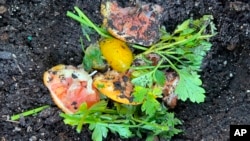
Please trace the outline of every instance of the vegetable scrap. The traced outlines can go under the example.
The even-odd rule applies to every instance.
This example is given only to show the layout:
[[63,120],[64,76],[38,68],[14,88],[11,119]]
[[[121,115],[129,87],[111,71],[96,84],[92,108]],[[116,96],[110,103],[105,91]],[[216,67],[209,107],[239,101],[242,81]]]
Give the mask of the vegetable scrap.
[[169,108],[175,108],[176,104],[177,106],[178,97],[175,93],[175,89],[179,81],[179,79],[178,75],[174,72],[173,71],[171,72],[166,73],[166,80],[162,91],[163,95],[163,100],[166,104],[167,106],[168,104]]
[[100,48],[99,43],[94,43],[92,44],[91,44],[86,48],[84,52],[85,52],[85,54],[83,58],[83,62],[82,62],[84,69],[88,72],[90,72],[92,70],[104,71],[107,70],[107,66],[108,67],[102,56],[103,56]]
[[92,81],[93,81],[91,77],[83,68],[79,68],[79,69],[73,66],[69,65],[64,65],[60,64],[50,69],[44,73],[44,78],[43,76],[44,83],[47,87],[49,90],[54,101],[57,105],[60,108],[66,113],[73,113],[77,111],[79,107],[82,103],[86,102],[88,106],[89,107],[98,102],[100,98],[99,95],[96,90],[92,85]]
[[113,69],[119,72],[123,72],[127,71],[132,63],[133,59],[133,55],[131,50],[127,45],[126,43],[120,40],[113,38],[106,38],[108,39],[104,39],[99,42],[101,52],[105,59],[111,67]]
[[149,46],[158,41],[160,37],[160,33],[159,30],[162,16],[163,12],[163,8],[159,5],[150,3],[142,3],[141,5],[133,7],[128,7],[124,8],[120,7],[116,1],[103,1],[101,5],[101,12],[104,18],[103,23],[103,24],[112,35],[117,38],[125,42],[137,44],[145,46]]
[[93,83],[96,88],[103,94],[109,98],[117,102],[125,104],[129,104],[133,105],[140,104],[133,101],[133,96],[131,96],[133,90],[133,86],[131,82],[130,77],[128,73],[118,73],[117,71],[111,70],[113,71],[109,71],[104,74],[101,74],[101,73],[95,76],[94,79]]

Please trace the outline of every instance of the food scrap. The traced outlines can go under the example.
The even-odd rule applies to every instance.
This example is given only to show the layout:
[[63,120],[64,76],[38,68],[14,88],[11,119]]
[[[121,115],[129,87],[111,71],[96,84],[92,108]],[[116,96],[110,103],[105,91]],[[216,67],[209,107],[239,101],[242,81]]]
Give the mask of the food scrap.
[[96,88],[104,95],[113,100],[120,103],[132,105],[136,105],[140,103],[133,102],[133,97],[131,94],[133,90],[133,86],[130,80],[130,78],[129,74],[123,73],[118,73],[117,71],[111,70],[113,71],[109,71],[104,74],[99,74],[94,77],[93,83]]
[[100,46],[101,52],[104,57],[107,61],[111,68],[119,72],[123,72],[127,71],[132,63],[133,59],[133,55],[132,52],[125,42],[122,41],[114,38],[108,38],[101,40],[99,44]]
[[[54,67],[44,74],[44,83],[48,87],[55,102],[65,113],[60,114],[64,119],[64,123],[75,127],[79,134],[82,130],[83,125],[89,124],[89,129],[93,131],[92,139],[100,141],[107,136],[108,132],[116,133],[123,138],[128,138],[136,136],[141,137],[146,134],[145,140],[152,140],[155,136],[159,136],[162,140],[170,140],[172,136],[182,132],[174,126],[181,124],[181,121],[175,118],[173,113],[168,112],[168,108],[174,108],[177,103],[177,98],[185,102],[188,98],[192,102],[200,103],[205,101],[205,90],[202,86],[202,82],[199,73],[203,58],[213,45],[208,40],[216,34],[216,28],[212,21],[213,15],[205,15],[199,19],[188,19],[178,26],[171,34],[162,27],[160,29],[163,10],[160,6],[152,3],[138,5],[134,7],[119,7],[118,2],[114,0],[103,0],[101,7],[101,12],[104,18],[102,27],[94,24],[79,8],[75,7],[76,14],[68,11],[67,15],[77,21],[83,26],[94,29],[102,38],[91,45],[86,49],[84,48],[83,68],[76,68],[72,66],[60,65]],[[89,75],[85,70],[90,71],[95,70],[100,72],[94,75]],[[134,48],[132,52],[130,46]]]
[[167,78],[164,85],[163,89],[162,93],[163,91],[163,100],[168,107],[171,108],[175,108],[175,107],[177,104],[178,98],[176,94],[175,95],[174,91],[179,81],[179,77],[178,76],[175,72],[171,71],[172,72],[166,72],[166,78]]
[[93,81],[91,77],[83,68],[79,69],[73,66],[69,65],[64,65],[60,64],[52,68],[45,72],[43,78],[45,86],[46,85],[49,90],[54,101],[57,105],[60,108],[66,113],[73,113],[77,111],[79,106],[83,103],[86,102],[89,108],[92,105],[100,100],[99,95],[96,90],[92,85],[92,81]]
[[138,7],[128,7],[124,8],[120,7],[119,6],[117,2],[113,0],[114,1],[106,1],[102,2],[101,7],[101,12],[104,18],[103,23],[103,24],[112,35],[117,38],[125,42],[137,44],[145,46],[149,46],[158,41],[160,37],[159,29],[161,24],[160,25],[160,20],[162,16],[163,10],[163,8],[159,5],[150,3],[146,4],[142,4]]

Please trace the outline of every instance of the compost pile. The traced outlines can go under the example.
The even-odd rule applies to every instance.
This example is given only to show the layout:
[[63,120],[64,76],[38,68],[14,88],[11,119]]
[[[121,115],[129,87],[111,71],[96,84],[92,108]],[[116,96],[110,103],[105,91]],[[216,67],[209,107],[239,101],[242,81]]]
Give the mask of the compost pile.
[[[71,64],[75,66],[82,63],[82,50],[79,42],[79,38],[82,34],[75,22],[65,16],[66,11],[71,10],[76,5],[85,12],[91,20],[97,23],[102,23],[102,17],[99,12],[100,6],[100,1],[71,2],[35,1],[0,1],[0,27],[0,62],[2,68],[0,71],[0,84],[1,122],[0,120],[1,130],[0,135],[3,140],[13,140],[18,139],[29,140],[46,140],[50,139],[55,140],[59,139],[72,140],[91,140],[91,134],[88,130],[88,128],[84,128],[81,134],[76,133],[71,127],[65,125],[59,115],[60,110],[55,106],[52,107],[35,116],[21,118],[18,123],[8,121],[8,116],[41,106],[46,104],[50,105],[54,105],[47,89],[41,84],[43,72],[58,64]],[[178,118],[184,123],[179,127],[185,132],[173,138],[175,139],[185,140],[189,139],[194,140],[206,139],[210,140],[221,139],[228,139],[229,124],[250,124],[249,118],[247,118],[249,105],[249,84],[248,80],[250,68],[248,61],[249,57],[249,33],[250,29],[249,22],[249,4],[245,1],[230,2],[230,1],[221,2],[217,1],[190,1],[186,2],[174,1],[153,1],[165,8],[164,19],[164,25],[169,32],[172,32],[178,24],[191,17],[195,19],[199,18],[206,14],[213,15],[218,34],[212,40],[213,47],[204,60],[201,74],[204,88],[206,89],[206,98],[204,103],[200,104],[185,103],[179,102],[177,106],[173,111]],[[107,140],[117,140],[119,137],[113,134],[108,134]],[[92,40],[98,40],[98,35],[91,35]],[[120,2],[121,5],[130,5],[126,2]],[[83,39],[85,44],[87,40]]]

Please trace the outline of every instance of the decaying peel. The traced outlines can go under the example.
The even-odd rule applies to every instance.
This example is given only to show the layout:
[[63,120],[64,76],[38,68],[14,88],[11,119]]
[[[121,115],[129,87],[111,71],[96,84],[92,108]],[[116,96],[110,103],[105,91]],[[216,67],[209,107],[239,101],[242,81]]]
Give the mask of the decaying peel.
[[131,94],[133,90],[133,86],[128,75],[124,73],[118,73],[117,71],[111,70],[113,71],[109,71],[104,74],[99,74],[95,76],[94,75],[93,83],[96,88],[104,95],[113,100],[120,103],[132,105],[136,105],[140,103],[133,102],[133,98],[131,95]]
[[159,31],[160,25],[160,20],[162,16],[163,11],[162,7],[156,4],[143,4],[138,7],[129,7],[123,8],[118,6],[117,2],[114,0],[110,1],[106,1],[104,0],[104,1],[101,5],[101,12],[104,18],[103,23],[103,24],[112,35],[119,39],[129,43],[133,43],[145,46],[149,46],[159,40],[160,35]]
[[167,79],[164,85],[163,90],[163,100],[167,106],[171,107],[169,108],[174,108],[177,104],[178,97],[177,96],[174,92],[177,85],[179,81],[179,78],[175,72],[167,72],[166,75],[166,79]]
[[84,102],[86,102],[88,107],[92,106],[95,103],[99,101],[99,95],[92,85],[92,79],[87,72],[84,71],[84,69],[79,69],[73,66],[69,65],[58,65],[54,67],[45,72],[43,77],[44,83],[49,90],[51,94],[53,100],[57,105],[60,108],[66,113],[72,113],[76,112],[79,106]]

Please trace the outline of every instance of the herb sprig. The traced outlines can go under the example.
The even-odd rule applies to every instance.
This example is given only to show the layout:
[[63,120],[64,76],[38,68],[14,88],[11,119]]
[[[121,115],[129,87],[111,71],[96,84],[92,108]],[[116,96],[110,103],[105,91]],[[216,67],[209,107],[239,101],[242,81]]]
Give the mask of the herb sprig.
[[174,113],[169,113],[165,107],[162,111],[150,117],[143,115],[138,115],[138,107],[136,106],[127,105],[116,103],[113,104],[115,105],[111,108],[108,107],[108,102],[103,100],[93,105],[92,107],[88,108],[86,103],[83,103],[75,114],[67,114],[63,113],[59,114],[64,118],[64,123],[72,126],[76,126],[77,132],[80,133],[82,129],[83,125],[87,124],[89,125],[89,129],[93,131],[92,136],[93,141],[102,141],[102,139],[107,137],[108,132],[116,133],[123,138],[127,138],[137,136],[142,137],[142,134],[147,134],[147,140],[154,136],[161,135],[162,138],[168,139],[172,137],[172,136],[181,132],[181,130],[175,128],[176,125],[181,124],[180,120],[176,119],[173,114]]
[[[209,41],[209,37],[210,38],[217,34],[215,31],[216,29],[212,21],[213,17],[210,15],[206,15],[199,19],[194,20],[189,19],[185,21],[180,25],[177,28],[172,34],[167,33],[165,29],[161,29],[162,33],[161,40],[157,43],[148,48],[141,46],[137,45],[133,45],[133,47],[144,51],[136,55],[135,59],[144,60],[150,54],[156,54],[161,58],[158,65],[152,68],[152,62],[149,60],[144,62],[146,65],[134,67],[138,70],[142,70],[141,68],[151,68],[147,70],[147,74],[158,72],[162,72],[157,69],[160,68],[161,70],[170,68],[178,73],[180,79],[178,84],[175,90],[175,92],[182,101],[189,99],[193,102],[198,102],[196,103],[204,102],[205,98],[205,90],[201,87],[202,83],[199,73],[203,58],[210,49],[212,45]],[[148,80],[153,80],[153,76],[147,75],[142,74],[137,77],[133,78],[132,82],[137,86],[141,86],[145,83],[146,76]],[[163,81],[163,77],[157,77],[158,79],[154,81],[154,82],[150,81],[151,84],[155,82]]]

